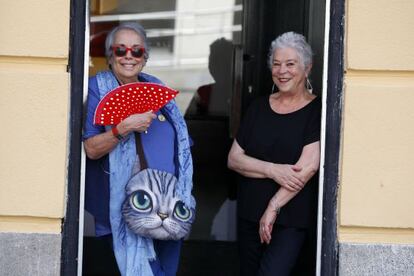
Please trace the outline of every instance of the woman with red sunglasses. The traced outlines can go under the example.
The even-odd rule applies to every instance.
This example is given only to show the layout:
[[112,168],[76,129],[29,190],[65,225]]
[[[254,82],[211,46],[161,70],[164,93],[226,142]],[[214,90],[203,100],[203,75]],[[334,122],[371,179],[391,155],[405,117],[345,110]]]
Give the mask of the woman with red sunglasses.
[[[112,175],[117,173],[116,168],[125,166],[129,159],[122,157],[132,153],[136,156],[135,145],[129,148],[131,152],[124,152],[118,147],[121,143],[138,135],[140,136],[148,167],[175,175],[184,173],[191,177],[192,169],[191,154],[187,154],[190,166],[183,167],[180,160],[177,156],[183,140],[189,141],[188,133],[183,119],[173,100],[159,111],[140,114],[133,114],[111,128],[95,125],[93,119],[96,107],[104,94],[109,92],[109,86],[117,86],[135,82],[147,82],[163,84],[158,78],[142,72],[149,57],[146,33],[142,26],[135,22],[123,23],[116,27],[108,34],[105,44],[105,52],[109,67],[108,71],[101,72],[89,79],[87,111],[83,137],[87,157],[86,176],[86,198],[85,203],[86,209],[95,217],[95,231],[97,236],[110,241],[115,254],[120,272],[124,275],[147,275],[151,272],[155,275],[175,275],[178,269],[180,249],[182,241],[146,239],[134,236],[127,230],[114,228],[112,208],[112,187],[118,185],[125,185],[125,183],[114,183]],[[121,156],[121,161],[114,164],[110,156],[115,152]],[[127,232],[128,238],[121,241],[118,234],[122,231]],[[168,105],[168,110],[178,110],[173,114],[180,114],[172,116],[166,110]],[[130,249],[129,244],[130,240],[135,248]],[[189,152],[190,145],[185,148]]]

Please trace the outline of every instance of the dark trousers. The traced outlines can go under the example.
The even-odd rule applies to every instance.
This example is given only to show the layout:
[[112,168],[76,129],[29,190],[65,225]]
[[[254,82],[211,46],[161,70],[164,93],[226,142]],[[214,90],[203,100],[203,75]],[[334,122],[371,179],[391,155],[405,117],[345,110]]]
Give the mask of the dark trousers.
[[239,257],[240,255],[240,275],[251,276],[255,275],[266,276],[270,275],[279,276],[287,276],[298,275],[302,276],[311,275],[315,275],[315,261],[316,249],[313,243],[309,237],[310,231],[302,228],[288,227],[279,225],[275,225],[273,229],[271,241],[269,245],[261,244],[259,234],[259,223],[246,220],[239,218],[238,223]]
[[[155,252],[157,256],[155,260],[150,262],[150,265],[154,276],[175,276],[178,270],[182,240],[155,240],[154,238],[153,243]],[[110,235],[101,236],[100,239],[105,240],[110,246],[113,251],[113,238],[112,234],[108,234]]]
[[179,264],[181,246],[182,244],[182,240],[174,241],[176,240],[165,240],[167,241],[159,240],[153,240],[154,245],[154,249],[157,255],[156,260],[150,262],[151,268],[153,272],[154,276],[175,276],[177,272]]

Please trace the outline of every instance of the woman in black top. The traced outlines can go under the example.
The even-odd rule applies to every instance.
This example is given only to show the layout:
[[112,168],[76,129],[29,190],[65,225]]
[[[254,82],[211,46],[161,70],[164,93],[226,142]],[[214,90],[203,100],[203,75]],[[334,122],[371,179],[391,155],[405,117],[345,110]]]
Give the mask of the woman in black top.
[[[279,92],[258,99],[251,104],[244,118],[228,157],[228,167],[240,174],[238,192],[238,233],[241,271],[241,275],[314,275],[315,252],[314,248],[316,223],[318,182],[316,173],[319,167],[320,149],[320,122],[321,100],[308,89],[309,83],[307,76],[310,72],[312,64],[312,51],[303,36],[289,31],[275,39],[271,45],[269,59],[273,82],[278,88]],[[311,248],[310,253],[304,253],[306,248]],[[299,262],[300,270],[297,269]]]

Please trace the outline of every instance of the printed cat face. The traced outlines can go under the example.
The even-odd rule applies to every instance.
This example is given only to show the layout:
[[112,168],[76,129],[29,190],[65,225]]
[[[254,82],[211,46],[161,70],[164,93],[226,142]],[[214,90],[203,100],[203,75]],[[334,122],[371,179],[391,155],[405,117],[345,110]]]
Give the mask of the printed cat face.
[[132,231],[141,236],[164,240],[168,239],[177,240],[186,236],[190,230],[195,217],[195,210],[187,207],[175,194],[177,179],[174,175],[165,172],[152,169],[145,169],[132,177],[126,187],[127,197],[122,206],[122,212],[125,222]]

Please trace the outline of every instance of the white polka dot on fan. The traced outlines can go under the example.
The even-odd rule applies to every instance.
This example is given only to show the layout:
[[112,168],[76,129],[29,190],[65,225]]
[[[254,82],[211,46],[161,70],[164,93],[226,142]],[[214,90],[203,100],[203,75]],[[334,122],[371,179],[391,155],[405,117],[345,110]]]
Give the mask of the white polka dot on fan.
[[133,83],[121,86],[111,91],[101,100],[96,109],[95,113],[94,124],[109,125],[117,124],[131,114],[142,113],[150,111],[156,112],[166,104],[179,93],[178,91],[155,83]]

